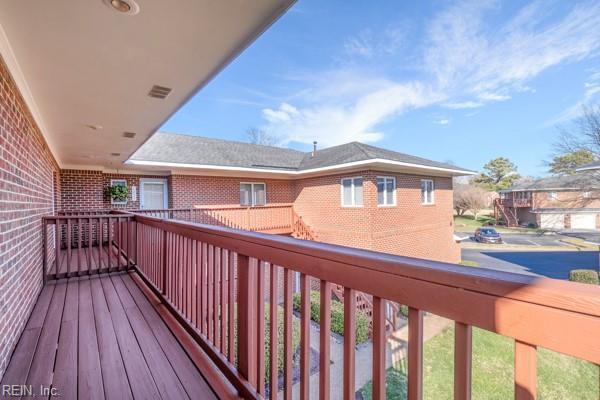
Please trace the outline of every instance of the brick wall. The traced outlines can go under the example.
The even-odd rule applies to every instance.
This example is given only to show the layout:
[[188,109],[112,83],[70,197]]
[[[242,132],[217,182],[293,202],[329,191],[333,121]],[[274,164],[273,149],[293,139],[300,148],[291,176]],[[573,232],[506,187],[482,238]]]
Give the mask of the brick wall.
[[2,216],[0,220],[0,378],[2,377],[13,349],[23,329],[42,286],[42,268],[41,217],[53,212],[54,203],[59,201],[60,183],[58,166],[18,90],[4,62],[0,56],[0,212]]
[[[428,177],[372,171],[364,171],[348,174],[304,179],[296,182],[294,207],[322,241],[407,256],[450,262],[460,262],[460,247],[453,239],[452,182],[450,178]],[[363,176],[363,207],[355,208],[341,207],[341,178]],[[392,176],[396,178],[396,206],[378,207],[376,180],[377,176]],[[435,203],[431,205],[421,205],[421,179],[433,179],[435,188]]]
[[294,186],[293,182],[281,180],[232,178],[226,177],[196,176],[182,175],[172,175],[170,178],[169,191],[171,202],[173,208],[187,208],[204,205],[236,206],[240,206],[240,182],[264,182],[266,187],[267,204],[279,204],[292,203],[294,199]]
[[[105,173],[101,171],[87,170],[62,170],[60,176],[60,181],[62,189],[62,210],[87,210],[110,209],[140,209],[140,178],[157,178],[166,179],[164,176]],[[136,200],[132,200],[130,190],[130,197],[127,204],[111,204],[110,198],[105,195],[105,190],[111,183],[111,179],[125,179],[129,188],[136,185],[137,191]]]

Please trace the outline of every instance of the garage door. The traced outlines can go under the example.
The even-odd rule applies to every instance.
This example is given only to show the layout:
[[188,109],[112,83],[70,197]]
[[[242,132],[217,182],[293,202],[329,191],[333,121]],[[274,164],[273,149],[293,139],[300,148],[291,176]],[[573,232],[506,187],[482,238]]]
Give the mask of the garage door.
[[564,214],[541,214],[540,217],[541,217],[540,222],[540,227],[544,229],[564,229]]
[[571,214],[571,229],[596,229],[596,214],[588,213],[576,214]]

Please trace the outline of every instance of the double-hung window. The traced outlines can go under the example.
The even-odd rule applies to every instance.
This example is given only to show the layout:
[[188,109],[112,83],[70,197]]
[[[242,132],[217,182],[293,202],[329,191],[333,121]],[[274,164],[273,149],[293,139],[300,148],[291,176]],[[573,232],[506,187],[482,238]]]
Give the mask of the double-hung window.
[[551,200],[556,200],[558,198],[557,193],[558,192],[548,192],[548,199]]
[[421,198],[422,204],[434,204],[434,181],[430,179],[424,179],[422,180],[421,181]]
[[344,178],[341,180],[342,196],[342,207],[363,207],[363,181],[362,177],[353,177],[351,178]]
[[261,206],[266,204],[266,188],[265,183],[240,183],[240,204],[244,206]]
[[396,179],[393,177],[377,177],[377,196],[378,206],[392,206],[396,205]]

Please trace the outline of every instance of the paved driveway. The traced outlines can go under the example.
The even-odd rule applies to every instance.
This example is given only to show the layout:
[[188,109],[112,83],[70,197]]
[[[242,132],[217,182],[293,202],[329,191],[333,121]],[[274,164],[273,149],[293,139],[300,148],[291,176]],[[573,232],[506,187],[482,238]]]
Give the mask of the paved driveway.
[[463,260],[469,260],[478,262],[480,267],[510,272],[534,275],[539,275],[559,279],[568,279],[569,271],[576,268],[591,269],[598,269],[599,261],[599,253],[594,251],[523,251],[462,249],[462,256]]

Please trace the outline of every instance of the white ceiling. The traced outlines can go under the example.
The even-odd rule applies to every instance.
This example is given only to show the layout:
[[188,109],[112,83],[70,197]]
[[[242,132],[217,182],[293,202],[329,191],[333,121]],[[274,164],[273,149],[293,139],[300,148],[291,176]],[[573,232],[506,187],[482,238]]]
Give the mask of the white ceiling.
[[[86,165],[113,169],[127,167],[122,164],[160,125],[284,12],[296,0],[137,0],[141,11],[136,15],[125,15],[112,10],[101,0],[54,0],[50,1],[0,1],[0,49],[48,142],[62,167]],[[154,84],[174,89],[165,100],[148,97],[148,93]],[[133,140],[122,136],[124,131],[137,133]],[[98,130],[88,129],[87,124],[103,126]]]

